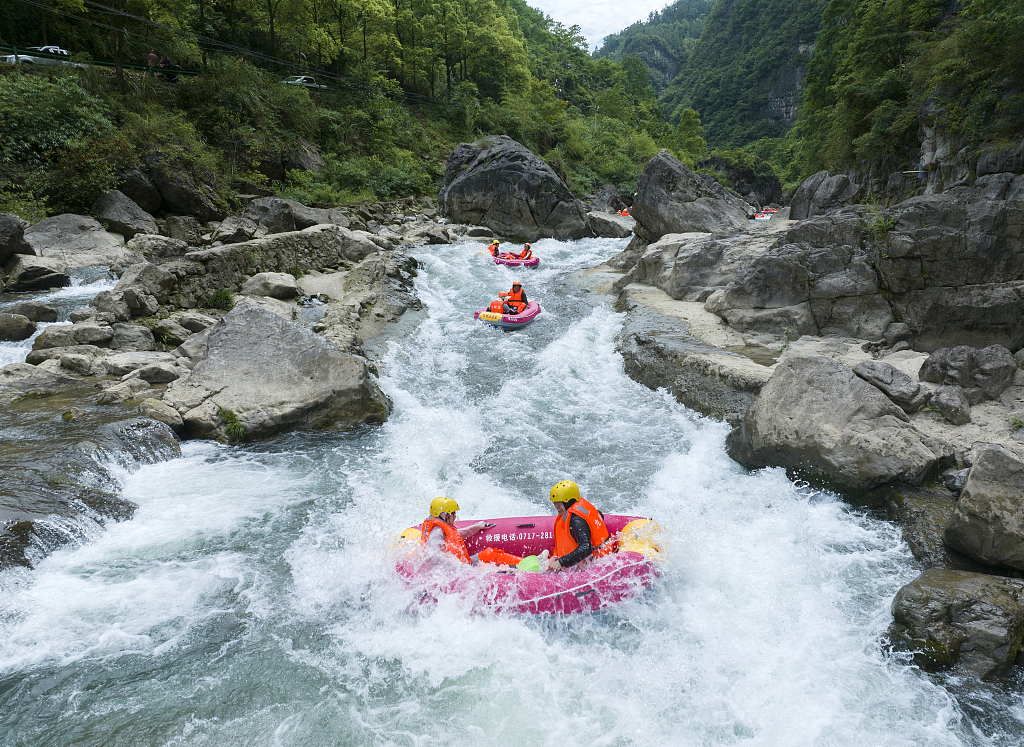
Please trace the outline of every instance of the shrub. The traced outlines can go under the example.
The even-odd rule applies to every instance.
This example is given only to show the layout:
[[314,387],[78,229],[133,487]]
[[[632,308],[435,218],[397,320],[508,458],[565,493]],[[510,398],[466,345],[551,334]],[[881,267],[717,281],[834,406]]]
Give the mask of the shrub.
[[232,309],[235,303],[233,294],[227,289],[219,289],[212,294],[203,302],[203,306],[207,308],[213,308],[227,311]]

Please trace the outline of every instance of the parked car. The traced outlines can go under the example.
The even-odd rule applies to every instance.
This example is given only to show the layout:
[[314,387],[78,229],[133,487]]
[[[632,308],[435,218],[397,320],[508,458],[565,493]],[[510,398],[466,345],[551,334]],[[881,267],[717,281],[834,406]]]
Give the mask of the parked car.
[[327,86],[318,84],[315,79],[311,76],[295,75],[297,76],[291,76],[280,82],[292,85],[299,85],[314,90],[326,90]]
[[67,64],[79,67],[85,67],[81,64],[72,62],[70,53],[66,50],[54,45],[28,48],[29,54],[8,55],[2,58],[3,62],[10,64],[30,64],[53,65]]

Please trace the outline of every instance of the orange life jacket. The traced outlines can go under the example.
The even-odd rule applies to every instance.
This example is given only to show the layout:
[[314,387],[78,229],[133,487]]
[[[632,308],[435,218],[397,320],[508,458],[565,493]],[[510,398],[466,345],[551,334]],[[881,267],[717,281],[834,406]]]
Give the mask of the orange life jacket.
[[523,299],[524,293],[520,285],[520,289],[518,292],[513,289],[509,291],[506,300],[511,306],[517,310],[517,314],[526,308],[527,304]]
[[491,302],[489,309],[492,312],[503,313],[503,302],[500,300],[496,300]]
[[498,257],[499,253],[499,245],[495,244],[491,244],[489,247],[493,257]]
[[464,540],[457,530],[438,518],[429,517],[421,524],[421,542],[425,544],[431,532],[435,529],[440,529],[445,537],[443,549],[467,565],[472,563]]
[[591,545],[595,548],[592,557],[597,558],[608,554],[614,551],[614,543],[609,541],[609,532],[605,523],[597,509],[586,500],[580,498],[560,516],[556,518],[554,523],[555,557],[562,557],[576,549],[578,544],[571,534],[569,528],[571,516],[576,515],[584,519],[589,527],[591,539]]
[[532,257],[532,249],[524,249],[521,253],[517,255],[517,259],[527,259]]

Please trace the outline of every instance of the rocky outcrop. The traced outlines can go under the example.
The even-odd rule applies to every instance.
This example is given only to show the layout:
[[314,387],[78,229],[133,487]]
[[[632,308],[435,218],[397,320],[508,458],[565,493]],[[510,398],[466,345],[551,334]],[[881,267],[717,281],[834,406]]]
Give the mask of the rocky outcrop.
[[19,254],[32,253],[30,247],[23,242],[24,230],[29,227],[28,223],[12,213],[0,213],[0,268],[8,262],[12,255]]
[[531,242],[547,237],[563,240],[580,238],[591,235],[585,209],[548,165],[524,146],[505,136],[490,136],[477,143],[463,143],[457,146],[449,156],[438,199],[442,214],[455,222],[486,226],[499,235]]
[[136,204],[124,194],[117,190],[111,190],[102,195],[93,206],[93,213],[113,232],[121,235],[127,240],[138,234],[158,234],[157,226],[152,216]]
[[626,238],[632,236],[635,220],[631,217],[597,211],[587,212],[587,218],[595,236],[603,238]]
[[753,209],[741,199],[733,195],[712,178],[696,175],[666,150],[662,151],[649,161],[637,182],[637,191],[630,211],[637,224],[634,232],[645,241],[653,242],[668,234],[695,232],[723,232],[748,227],[748,217],[753,217]]
[[748,468],[781,466],[822,483],[855,489],[867,489],[893,481],[920,484],[939,464],[941,452],[910,425],[907,414],[876,388],[854,374],[852,370],[828,358],[820,357],[794,357],[781,361],[746,413],[740,426],[729,435],[726,445],[730,456]]
[[126,264],[139,258],[125,247],[122,237],[106,231],[94,218],[71,214],[63,214],[40,221],[24,231],[24,240],[35,256],[55,261],[64,270],[80,267],[101,265]]
[[608,214],[616,214],[628,206],[626,202],[621,197],[616,187],[609,184],[602,186],[590,204],[590,209],[596,212],[600,212]]
[[227,440],[264,438],[289,429],[343,427],[368,422],[380,422],[387,418],[389,403],[371,379],[364,360],[341,352],[322,338],[259,307],[247,306],[226,315],[209,333],[206,356],[187,377],[169,385],[163,400],[181,414],[189,435]]
[[970,470],[965,484],[945,531],[945,541],[952,548],[984,564],[1024,570],[1024,462],[1000,447],[993,446],[982,451]]
[[118,186],[118,190],[145,212],[151,215],[156,214],[160,208],[162,199],[159,192],[147,175],[140,169],[129,169],[121,174],[121,180]]
[[781,201],[785,194],[778,177],[769,168],[758,174],[752,169],[719,156],[713,156],[698,163],[696,167],[705,172],[714,171],[725,175],[729,183],[733,184],[733,190],[749,204],[758,209]]
[[197,217],[200,221],[218,220],[225,215],[227,206],[224,198],[215,184],[212,175],[205,178],[184,165],[168,158],[162,153],[153,152],[144,157],[144,162],[147,168],[147,175],[160,195],[162,208],[165,212]]
[[797,189],[791,201],[789,217],[793,220],[802,220],[824,214],[837,208],[845,206],[855,201],[861,195],[861,187],[842,174],[831,175],[826,171],[821,171],[807,178]]
[[976,404],[986,399],[996,399],[1013,381],[1018,366],[1009,350],[999,345],[993,345],[982,349],[965,346],[935,350],[926,360],[920,369],[919,376],[921,380],[961,388],[970,404]]
[[894,646],[913,651],[915,663],[929,671],[953,667],[983,679],[991,678],[1006,672],[1014,663],[1024,638],[1024,581],[953,570],[929,569],[897,593],[892,606],[894,622],[887,635]]

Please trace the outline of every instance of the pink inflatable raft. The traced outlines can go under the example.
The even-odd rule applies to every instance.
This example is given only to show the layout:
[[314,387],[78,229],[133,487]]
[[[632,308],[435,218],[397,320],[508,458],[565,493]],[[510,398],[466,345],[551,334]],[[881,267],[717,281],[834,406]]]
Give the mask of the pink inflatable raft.
[[[605,521],[618,546],[615,553],[557,573],[530,572],[502,566],[483,564],[471,567],[455,561],[429,564],[420,541],[418,527],[404,530],[398,552],[397,570],[409,584],[422,589],[421,603],[431,603],[443,595],[456,594],[470,601],[473,611],[542,614],[562,614],[595,611],[635,596],[653,584],[658,575],[655,563],[660,554],[661,530],[655,522],[640,517],[605,514]],[[485,547],[494,547],[519,556],[536,555],[553,547],[554,515],[535,517],[517,517],[486,520],[487,528],[467,540],[468,551],[473,555]],[[472,525],[475,521],[457,521],[457,527]]]
[[510,254],[504,253],[500,253],[493,258],[495,264],[517,267],[535,267],[539,265],[540,257],[533,256],[526,259],[520,259]]
[[529,301],[525,309],[519,314],[514,315],[491,311],[487,308],[480,310],[474,314],[474,318],[504,329],[516,329],[527,325],[539,316],[542,310],[538,303],[534,301]]

